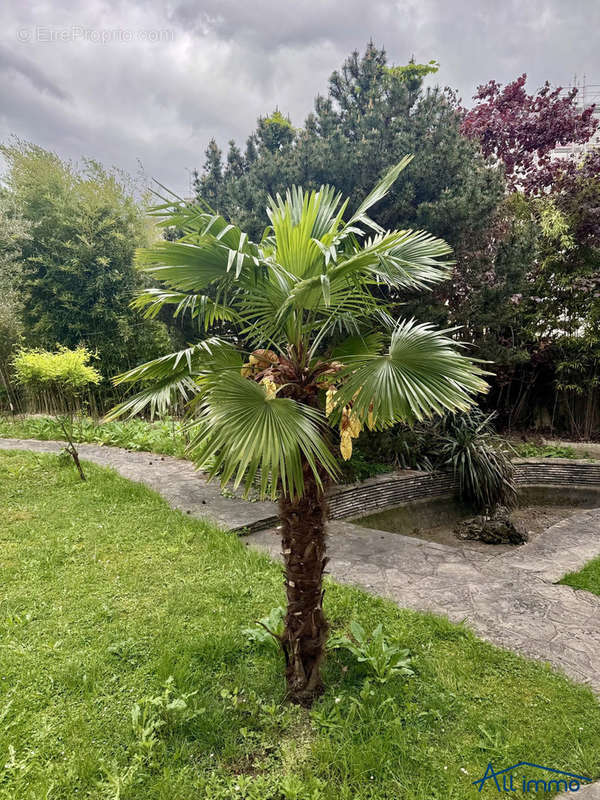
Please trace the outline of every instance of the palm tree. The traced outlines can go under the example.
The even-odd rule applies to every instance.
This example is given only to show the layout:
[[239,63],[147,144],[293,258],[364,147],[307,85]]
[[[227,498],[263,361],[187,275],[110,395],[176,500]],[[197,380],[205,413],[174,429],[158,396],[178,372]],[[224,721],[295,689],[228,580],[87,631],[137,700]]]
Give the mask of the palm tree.
[[147,387],[112,411],[112,416],[164,409],[178,397],[187,403],[192,421],[191,455],[199,465],[210,459],[210,474],[219,476],[222,484],[259,488],[260,494],[279,501],[287,606],[284,631],[280,639],[285,655],[288,693],[291,700],[308,706],[322,690],[321,665],[329,627],[323,612],[323,574],[326,564],[326,488],[337,473],[336,442],[346,460],[363,425],[380,430],[400,421],[411,422],[450,410],[469,408],[474,394],[486,390],[482,369],[465,357],[448,333],[413,320],[395,321],[387,314],[384,287],[403,290],[426,289],[450,276],[449,245],[425,232],[408,230],[384,231],[366,213],[384,197],[411,157],[406,157],[387,173],[350,218],[343,220],[349,203],[329,185],[307,193],[297,186],[269,201],[269,224],[259,244],[204,204],[169,202],[154,209],[164,224],[183,232],[178,241],[161,241],[137,254],[138,266],[166,287],[148,289],[133,303],[152,317],[166,304],[175,305],[175,315],[190,312],[207,333],[218,325],[220,332],[182,351],[151,361],[116,378],[117,383],[143,381]]

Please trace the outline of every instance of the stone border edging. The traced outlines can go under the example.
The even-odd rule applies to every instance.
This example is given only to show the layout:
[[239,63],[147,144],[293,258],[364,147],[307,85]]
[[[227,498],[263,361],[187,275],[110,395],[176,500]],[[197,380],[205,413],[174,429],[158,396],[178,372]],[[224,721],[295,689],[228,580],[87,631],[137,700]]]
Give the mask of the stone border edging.
[[[456,482],[450,473],[402,470],[373,477],[359,483],[335,487],[329,494],[329,515],[332,520],[359,516],[373,511],[382,510],[417,500],[451,497],[456,491]],[[515,479],[518,486],[557,486],[600,487],[600,463],[583,460],[549,459],[520,459],[515,461],[517,466]]]

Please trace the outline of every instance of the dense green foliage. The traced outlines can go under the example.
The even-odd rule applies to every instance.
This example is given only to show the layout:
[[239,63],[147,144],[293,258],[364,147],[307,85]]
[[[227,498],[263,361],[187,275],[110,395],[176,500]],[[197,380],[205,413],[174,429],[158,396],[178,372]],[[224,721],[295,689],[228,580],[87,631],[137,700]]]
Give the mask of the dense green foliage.
[[[506,189],[501,167],[510,168],[510,155],[530,149],[519,94],[503,96],[502,132],[512,144],[493,164],[482,157],[475,128],[465,137],[465,113],[451,91],[425,88],[423,79],[438,68],[435,63],[389,66],[385,52],[370,44],[362,57],[355,51],[330,78],[327,95],[316,97],[314,111],[298,129],[279,111],[259,121],[243,152],[231,141],[225,163],[214,140],[208,150],[204,173],[197,180],[198,190],[225,216],[256,235],[265,222],[266,196],[294,182],[314,188],[327,181],[348,194],[354,208],[368,185],[405,151],[418,155],[412,169],[404,173],[388,197],[374,210],[373,218],[385,228],[421,226],[446,239],[453,246],[456,263],[452,280],[437,287],[430,296],[416,298],[409,291],[391,292],[391,300],[407,303],[404,310],[437,323],[463,326],[462,336],[476,346],[478,355],[490,361],[495,375],[487,404],[503,427],[533,427],[566,431],[573,436],[588,438],[600,429],[598,404],[600,231],[597,220],[600,157],[592,153],[583,164],[564,162],[564,169],[530,160],[530,181],[542,180],[548,191],[537,197]],[[534,130],[545,130],[544,153],[565,136],[565,127],[534,104],[529,111]],[[576,115],[574,96],[556,102],[565,114]]]
[[384,51],[370,44],[362,57],[355,51],[344,63],[341,71],[332,73],[327,97],[317,96],[314,109],[301,128],[294,129],[280,111],[259,120],[256,131],[249,137],[244,156],[232,142],[224,166],[221,162],[221,154],[214,140],[207,150],[204,174],[197,179],[198,194],[256,238],[267,223],[267,196],[282,192],[293,183],[311,189],[330,183],[350,198],[349,211],[354,210],[382,173],[408,153],[416,154],[412,168],[402,175],[387,198],[377,207],[373,217],[385,230],[406,227],[423,228],[447,240],[454,248],[481,229],[501,198],[503,186],[499,172],[482,159],[478,146],[460,133],[461,115],[456,97],[450,91],[424,88],[423,81],[427,73],[436,71],[435,65],[410,64],[404,67],[390,67]]
[[576,88],[564,93],[546,83],[535,96],[526,94],[525,75],[503,88],[494,81],[478,89],[475,107],[465,115],[463,129],[467,135],[479,138],[484,153],[493,154],[502,162],[513,193],[484,240],[483,258],[476,268],[491,291],[487,314],[482,318],[473,305],[472,281],[466,279],[457,319],[470,327],[476,340],[485,331],[488,346],[482,350],[499,363],[497,386],[490,399],[507,424],[517,423],[568,430],[571,435],[587,439],[600,428],[598,380],[600,361],[598,322],[600,311],[600,226],[597,215],[600,196],[600,154],[594,149],[585,156],[572,155],[562,160],[550,157],[555,145],[588,140],[597,126],[591,106],[583,110],[578,106]]
[[409,795],[417,800],[471,798],[488,761],[510,764],[527,758],[596,778],[600,773],[600,709],[592,693],[539,665],[480,641],[464,628],[435,617],[402,610],[387,602],[329,582],[325,602],[335,631],[349,634],[352,621],[372,632],[380,622],[387,639],[409,649],[414,676],[392,675],[386,682],[365,684],[366,666],[344,651],[329,653],[326,667],[329,689],[311,713],[283,704],[280,655],[275,648],[248,641],[244,630],[283,601],[280,569],[265,557],[249,551],[237,537],[173,511],[153,493],[106,470],[86,464],[90,480],[82,484],[70,469],[60,469],[57,457],[15,453],[0,453],[0,513],[2,517],[3,598],[0,617],[0,713],[0,797],[22,799],[87,797],[91,800],[188,800],[194,796],[222,800],[392,800]]
[[60,346],[57,351],[51,352],[39,349],[20,350],[13,359],[16,381],[33,400],[48,399],[60,409],[62,404],[71,409],[74,401],[82,397],[86,391],[100,383],[102,379],[100,372],[89,363],[93,355],[84,347],[79,347],[73,350]]
[[21,247],[29,235],[29,225],[20,215],[15,204],[4,191],[0,189],[0,407],[4,402],[14,408],[18,405],[12,385],[12,357],[23,338],[22,303],[20,289],[22,277],[22,265],[20,261]]
[[591,203],[598,203],[598,180],[592,177],[585,177],[584,164],[578,181],[571,185],[573,194],[557,189],[558,196],[546,195],[540,198],[529,198],[516,194],[509,197],[489,236],[488,246],[480,260],[472,264],[468,273],[460,278],[452,320],[465,326],[468,337],[480,346],[482,356],[493,360],[496,377],[489,400],[506,426],[524,425],[563,430],[573,437],[588,439],[599,430],[598,387],[600,360],[598,275],[600,268],[600,237],[582,231],[592,225],[592,212],[581,222],[585,193],[592,195]]
[[[27,227],[11,262],[18,261],[19,278],[17,287],[25,345],[52,349],[59,345],[70,348],[86,345],[100,356],[98,363],[104,377],[165,351],[170,344],[166,329],[159,321],[142,320],[128,305],[142,284],[132,265],[135,247],[147,241],[148,234],[143,210],[126,178],[118,173],[108,172],[94,161],[85,161],[81,169],[34,145],[17,141],[1,147],[0,151],[8,166],[4,177],[5,189],[0,197],[0,219],[14,208]],[[8,271],[0,262],[0,277]]]

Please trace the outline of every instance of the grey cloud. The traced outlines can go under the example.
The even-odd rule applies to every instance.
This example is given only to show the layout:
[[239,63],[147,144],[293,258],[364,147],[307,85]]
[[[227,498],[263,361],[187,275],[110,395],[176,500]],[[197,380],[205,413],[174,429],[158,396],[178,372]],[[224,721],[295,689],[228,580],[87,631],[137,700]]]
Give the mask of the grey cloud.
[[203,35],[214,35],[229,40],[253,40],[263,46],[266,54],[283,46],[307,46],[322,42],[355,41],[358,32],[362,41],[365,28],[380,31],[396,28],[403,15],[395,4],[382,0],[373,0],[368,4],[361,0],[319,0],[296,0],[290,3],[275,2],[271,0],[257,0],[251,3],[242,3],[237,0],[205,0],[201,3],[189,0],[176,4],[170,15],[172,20]]
[[69,97],[68,93],[64,91],[54,82],[47,77],[41,69],[22,55],[16,52],[13,52],[4,46],[0,45],[0,71],[3,71],[7,77],[13,76],[22,76],[36,89],[41,92],[47,93],[60,100],[65,100]]
[[[126,0],[44,0],[24,6],[14,0],[0,4],[0,30],[5,41],[0,52],[0,67],[4,76],[0,86],[0,140],[12,132],[75,159],[88,155],[135,172],[139,158],[148,172],[179,191],[186,191],[187,168],[200,167],[211,135],[223,146],[232,136],[242,143],[260,115],[279,107],[299,126],[312,106],[314,95],[327,91],[327,78],[353,49],[362,50],[369,39],[386,48],[391,63],[404,63],[413,54],[419,62],[437,58],[442,66],[435,80],[458,89],[467,103],[477,85],[492,78],[505,82],[526,71],[533,89],[547,78],[555,83],[567,83],[576,73],[600,84],[600,59],[595,39],[600,23],[600,5],[592,0],[532,0],[526,3],[519,0],[377,0],[298,0],[286,4],[278,0]],[[131,32],[130,41],[98,44],[87,41],[18,44],[17,30],[38,25],[61,27],[82,26],[98,31],[121,29]],[[167,31],[172,38],[153,43],[143,39],[146,31]]]

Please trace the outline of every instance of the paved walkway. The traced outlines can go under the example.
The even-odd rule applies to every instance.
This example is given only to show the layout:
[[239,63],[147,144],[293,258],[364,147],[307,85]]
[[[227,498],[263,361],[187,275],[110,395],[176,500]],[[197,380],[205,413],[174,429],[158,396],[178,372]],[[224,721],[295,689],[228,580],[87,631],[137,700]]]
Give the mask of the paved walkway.
[[[465,546],[450,547],[392,533],[367,529],[339,520],[329,523],[329,573],[337,580],[359,586],[397,602],[402,607],[444,614],[454,621],[464,621],[484,639],[530,657],[549,662],[575,680],[587,684],[600,694],[600,597],[555,584],[566,572],[577,570],[600,553],[600,509],[580,511],[550,528],[533,542],[506,553],[496,554],[491,546],[488,554]],[[82,459],[113,468],[122,476],[143,483],[161,494],[171,506],[196,517],[207,517],[230,529],[250,530],[246,544],[263,549],[278,558],[280,545],[274,524],[277,508],[270,502],[247,502],[235,496],[223,496],[217,484],[209,483],[190,463],[173,458],[82,443],[79,448]],[[0,438],[0,449],[25,449],[40,452],[58,452],[63,443]],[[579,792],[588,800],[600,797],[600,783]]]
[[[483,556],[480,551],[436,544],[398,534],[370,530],[340,520],[329,523],[329,572],[336,580],[360,586],[373,593],[388,597],[403,607],[444,614],[456,622],[464,621],[483,638],[536,659],[548,661],[577,681],[587,683],[600,694],[600,597],[552,583],[568,571],[579,568],[600,552],[600,510],[580,512],[554,526],[532,543],[507,554]],[[278,538],[272,530],[250,535],[250,541],[276,555],[279,550]]]

